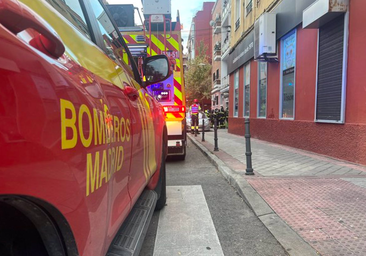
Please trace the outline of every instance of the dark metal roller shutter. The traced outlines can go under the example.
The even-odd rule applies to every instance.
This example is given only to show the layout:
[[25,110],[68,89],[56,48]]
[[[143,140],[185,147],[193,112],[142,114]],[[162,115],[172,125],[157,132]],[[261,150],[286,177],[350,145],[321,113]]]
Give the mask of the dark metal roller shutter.
[[331,21],[319,29],[319,41],[318,76],[317,99],[316,119],[319,120],[341,121],[342,91],[343,55],[344,39],[344,15],[341,16]]

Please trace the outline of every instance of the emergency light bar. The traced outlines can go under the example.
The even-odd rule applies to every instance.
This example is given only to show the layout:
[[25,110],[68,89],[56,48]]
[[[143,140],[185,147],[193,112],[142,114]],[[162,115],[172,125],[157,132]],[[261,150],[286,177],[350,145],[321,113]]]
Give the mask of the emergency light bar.
[[164,113],[185,113],[186,108],[184,107],[186,106],[165,106],[163,107]]

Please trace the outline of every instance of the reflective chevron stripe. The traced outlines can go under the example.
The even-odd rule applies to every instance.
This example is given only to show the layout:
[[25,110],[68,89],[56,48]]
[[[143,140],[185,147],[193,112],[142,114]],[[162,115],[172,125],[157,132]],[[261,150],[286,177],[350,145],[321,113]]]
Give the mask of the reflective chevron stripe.
[[[167,34],[165,39],[163,33],[155,34],[157,33],[152,33],[150,39],[150,34],[146,33],[146,42],[143,43],[147,46],[147,54],[150,56],[161,54],[165,54],[169,57],[171,56],[175,59],[174,82],[174,105],[185,106],[184,86],[182,86],[184,83],[183,73],[181,59],[182,61],[182,57],[180,32],[173,32],[171,35]],[[124,36],[125,42],[129,45],[133,45],[140,44],[142,43],[137,41],[137,36],[143,35],[142,33],[138,34],[129,34],[125,32],[123,36]],[[166,115],[166,120],[175,120],[184,118],[185,114],[170,113]],[[170,53],[167,51],[171,51]]]

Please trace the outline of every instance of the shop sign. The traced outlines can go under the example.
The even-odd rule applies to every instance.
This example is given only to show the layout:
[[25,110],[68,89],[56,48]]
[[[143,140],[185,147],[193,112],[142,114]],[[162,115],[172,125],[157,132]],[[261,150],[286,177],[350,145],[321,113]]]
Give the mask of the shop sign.
[[252,58],[254,57],[254,32],[253,30],[240,42],[232,53],[230,53],[228,60],[228,68],[230,74],[243,65]]

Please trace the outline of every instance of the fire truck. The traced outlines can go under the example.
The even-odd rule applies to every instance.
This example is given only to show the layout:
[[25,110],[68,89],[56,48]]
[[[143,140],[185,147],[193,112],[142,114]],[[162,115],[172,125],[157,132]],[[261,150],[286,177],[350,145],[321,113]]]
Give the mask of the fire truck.
[[135,26],[135,10],[139,10],[132,5],[107,5],[112,17],[114,18],[119,29],[140,71],[142,71],[143,63],[146,57],[163,54],[169,58],[172,74],[169,78],[162,82],[149,86],[147,89],[151,95],[159,101],[163,107],[168,133],[168,155],[173,157],[178,160],[184,160],[186,153],[186,103],[184,85],[182,51],[181,28],[179,12],[177,12],[176,21],[172,21],[171,12],[171,0],[162,0],[158,1],[152,0],[143,0],[144,22],[139,14],[142,25]]
[[171,75],[168,58],[164,55],[146,57],[142,70],[146,79],[142,81],[138,68],[122,36],[102,2],[97,0],[0,0],[0,256],[65,256],[138,255],[154,211],[162,209],[166,202],[166,175],[165,162],[167,150],[167,130],[162,106],[147,90],[148,86],[167,80]]

